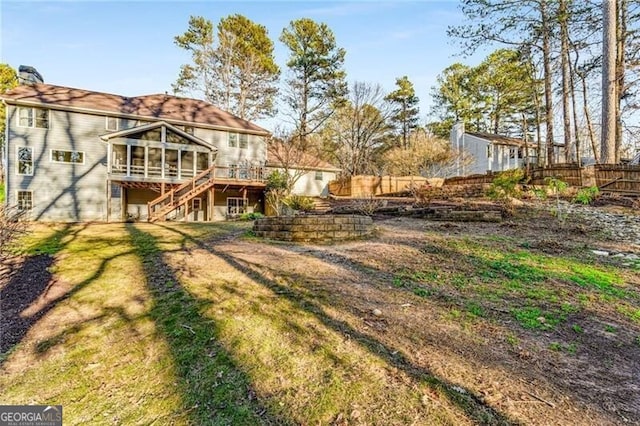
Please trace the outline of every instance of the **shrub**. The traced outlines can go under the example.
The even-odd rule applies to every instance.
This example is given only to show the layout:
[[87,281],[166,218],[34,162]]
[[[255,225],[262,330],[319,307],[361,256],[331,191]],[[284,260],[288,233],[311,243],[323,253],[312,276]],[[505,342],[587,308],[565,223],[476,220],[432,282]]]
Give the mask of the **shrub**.
[[313,199],[309,197],[297,195],[290,195],[284,200],[284,204],[291,209],[295,211],[308,212],[314,210],[315,206]]
[[372,196],[363,198],[357,200],[353,202],[353,206],[357,211],[363,215],[368,216],[372,216],[379,208],[383,206],[384,202]]
[[19,235],[25,232],[26,228],[26,222],[24,222],[25,216],[25,212],[19,210],[15,207],[8,207],[0,204],[0,260],[4,257],[9,249],[10,243]]
[[576,194],[573,200],[574,202],[579,203],[586,205],[592,203],[599,193],[599,190],[597,186],[592,186],[585,188],[581,188]]
[[283,209],[285,196],[289,191],[289,186],[287,174],[278,170],[274,170],[267,178],[266,187],[265,191],[267,203],[274,209],[276,216],[281,216]]
[[490,198],[500,201],[508,200],[511,198],[519,198],[521,194],[520,188],[517,186],[524,180],[524,173],[522,169],[512,169],[514,170],[509,170],[499,173],[494,179],[487,193]]
[[240,220],[249,221],[251,221],[264,217],[264,214],[257,212],[252,212],[250,213],[245,213],[240,216]]

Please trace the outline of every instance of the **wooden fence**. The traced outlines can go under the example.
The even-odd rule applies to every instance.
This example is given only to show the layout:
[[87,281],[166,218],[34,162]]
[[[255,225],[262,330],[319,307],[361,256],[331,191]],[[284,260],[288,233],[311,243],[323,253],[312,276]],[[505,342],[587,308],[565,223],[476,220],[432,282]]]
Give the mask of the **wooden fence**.
[[422,186],[428,182],[434,186],[438,186],[442,184],[442,179],[429,179],[418,176],[380,176],[358,175],[330,182],[329,185],[329,192],[333,195],[351,197],[366,197],[380,195],[401,193],[408,190],[412,187]]
[[594,166],[596,184],[602,192],[609,192],[624,195],[640,196],[640,165],[618,165],[600,164]]
[[444,180],[444,186],[457,185],[468,185],[487,184],[491,183],[497,174],[497,173],[488,172],[487,174],[479,174],[467,176],[460,176],[448,178]]
[[576,164],[570,163],[565,164],[554,164],[549,166],[532,168],[530,171],[530,183],[534,185],[543,185],[547,184],[547,178],[555,178],[563,181],[572,186],[583,186],[583,171],[581,167]]

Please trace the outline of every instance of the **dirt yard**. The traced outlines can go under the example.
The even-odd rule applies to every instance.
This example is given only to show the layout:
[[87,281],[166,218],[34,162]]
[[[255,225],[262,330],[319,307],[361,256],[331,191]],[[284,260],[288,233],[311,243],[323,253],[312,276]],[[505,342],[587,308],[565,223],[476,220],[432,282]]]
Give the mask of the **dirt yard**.
[[[175,423],[248,424],[465,424],[595,425],[640,424],[640,248],[589,217],[574,212],[560,219],[545,209],[526,208],[502,223],[467,223],[437,222],[401,217],[377,217],[375,236],[365,241],[311,245],[258,240],[243,223],[194,227],[178,224],[92,225],[60,235],[58,247],[33,251],[51,238],[31,238],[26,254],[13,260],[13,273],[0,277],[3,340],[0,391],[11,403],[22,403],[29,396],[63,404],[72,424],[80,423],[89,401],[76,395],[75,387],[98,393],[94,401],[109,408],[108,424],[146,423],[159,418]],[[153,330],[143,348],[131,344],[122,356],[156,374],[169,368],[174,377],[139,390],[134,373],[124,375],[104,394],[94,385],[70,383],[69,390],[32,388],[30,375],[80,364],[89,376],[117,361],[100,350],[88,358],[73,351],[101,333],[127,333],[103,319],[86,331],[88,320],[123,308],[131,322],[130,302]],[[130,295],[120,301],[117,289],[100,288],[111,301],[87,295],[96,275],[75,277],[70,258],[81,249],[72,245],[83,239],[92,250],[128,245],[121,255],[136,255],[140,279],[119,275],[119,283],[131,278]],[[213,391],[232,371],[246,394],[209,406]],[[143,402],[126,416],[115,405],[126,400],[146,401],[151,396],[178,393],[174,406]],[[86,266],[102,274],[119,272],[108,265]],[[247,411],[247,418],[222,417],[224,405],[231,415]],[[632,212],[615,210],[611,213],[640,221]],[[152,358],[141,354],[153,347]],[[217,359],[223,351],[228,365]],[[99,364],[93,372],[83,366]],[[112,260],[114,254],[95,254]]]

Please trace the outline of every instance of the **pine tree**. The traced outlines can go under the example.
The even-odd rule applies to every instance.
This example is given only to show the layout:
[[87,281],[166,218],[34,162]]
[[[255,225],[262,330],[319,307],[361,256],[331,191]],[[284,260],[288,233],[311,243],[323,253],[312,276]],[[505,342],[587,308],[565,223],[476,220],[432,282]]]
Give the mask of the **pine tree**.
[[406,75],[396,79],[396,83],[397,89],[387,95],[386,99],[393,105],[393,113],[391,117],[391,121],[398,132],[401,139],[401,145],[406,149],[409,144],[409,136],[412,130],[418,128],[419,114],[419,109],[418,105],[419,99],[416,95],[413,85]]

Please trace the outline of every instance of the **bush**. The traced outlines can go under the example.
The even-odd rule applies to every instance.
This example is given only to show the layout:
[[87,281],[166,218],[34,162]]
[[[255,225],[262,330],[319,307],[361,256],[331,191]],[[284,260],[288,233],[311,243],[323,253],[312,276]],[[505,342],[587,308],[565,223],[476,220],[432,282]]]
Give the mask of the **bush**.
[[239,219],[245,221],[252,221],[264,217],[264,214],[257,212],[252,212],[250,213],[245,213],[241,215]]
[[313,199],[309,197],[297,195],[290,195],[284,200],[284,204],[291,209],[295,211],[308,212],[314,210],[315,206]]
[[592,186],[585,188],[581,188],[576,194],[573,200],[574,202],[584,204],[584,205],[591,204],[599,194],[599,190],[597,186]]
[[26,228],[26,222],[24,222],[25,216],[25,212],[19,210],[15,207],[8,207],[0,204],[0,259],[3,259],[9,249],[10,244],[16,237],[25,232]]
[[487,194],[491,198],[500,201],[507,201],[512,198],[518,198],[522,195],[520,189],[518,186],[524,180],[524,173],[522,169],[514,169],[499,173],[492,182]]
[[383,201],[375,198],[373,195],[369,197],[363,198],[357,200],[353,202],[353,205],[356,210],[363,215],[368,216],[372,216],[379,208],[383,206]]

